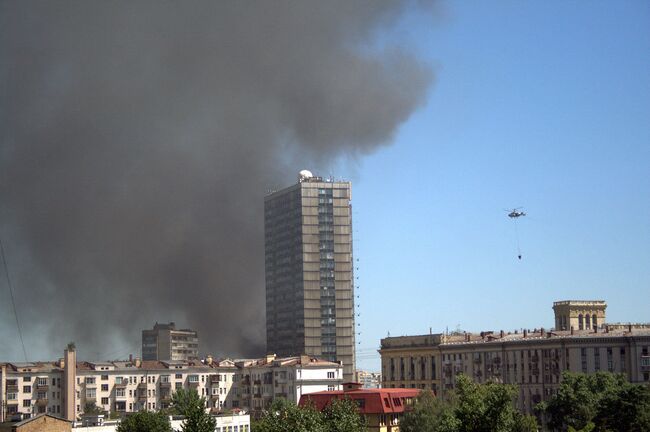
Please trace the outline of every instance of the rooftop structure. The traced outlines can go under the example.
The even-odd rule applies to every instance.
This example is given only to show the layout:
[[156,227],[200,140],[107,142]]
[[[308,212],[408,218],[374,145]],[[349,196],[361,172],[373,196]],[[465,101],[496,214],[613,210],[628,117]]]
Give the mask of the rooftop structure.
[[398,388],[392,389],[363,389],[361,383],[351,382],[343,384],[343,390],[312,393],[304,396],[300,400],[300,405],[304,406],[312,404],[317,410],[322,411],[335,399],[350,399],[358,406],[360,414],[366,417],[368,431],[387,431],[398,430],[399,421],[404,412],[412,406],[415,397],[419,394],[419,390]]

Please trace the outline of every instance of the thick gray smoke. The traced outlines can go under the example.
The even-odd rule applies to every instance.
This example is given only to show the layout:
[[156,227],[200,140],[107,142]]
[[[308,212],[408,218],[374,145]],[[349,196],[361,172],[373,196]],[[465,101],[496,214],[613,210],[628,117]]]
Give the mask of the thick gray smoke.
[[[270,187],[293,183],[300,168],[309,167],[318,172],[341,156],[367,153],[390,141],[395,130],[423,102],[432,78],[431,70],[402,48],[378,46],[374,38],[414,4],[397,1],[141,1],[13,1],[0,2],[0,226],[30,360],[57,357],[67,341],[74,340],[83,358],[113,358],[139,352],[140,331],[156,322],[173,321],[199,330],[203,353],[258,356],[264,352],[264,305],[263,196]],[[0,289],[0,360],[23,359],[3,274]]]

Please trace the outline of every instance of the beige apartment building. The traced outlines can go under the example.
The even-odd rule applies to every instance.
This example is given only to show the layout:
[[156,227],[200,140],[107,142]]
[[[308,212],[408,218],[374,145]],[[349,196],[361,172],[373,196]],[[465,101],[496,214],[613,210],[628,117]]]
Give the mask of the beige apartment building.
[[278,358],[274,355],[269,355],[265,358],[252,360],[240,360],[236,362],[241,371],[241,396],[242,406],[255,417],[259,416],[263,410],[268,408],[275,398],[282,398],[294,403],[298,404],[302,395],[323,391],[341,390],[343,381],[343,368],[341,364],[327,361],[304,355],[300,356],[284,358]]
[[300,173],[298,183],[282,190],[274,192],[265,197],[265,264],[267,352],[276,353],[281,356],[298,356],[305,354],[333,362],[342,362],[346,381],[354,380],[355,360],[355,347],[354,292],[351,199],[351,186],[349,182],[328,180],[317,177],[305,170]]
[[[543,328],[510,332],[497,332],[434,334],[385,338],[381,340],[382,387],[430,389],[440,395],[455,387],[456,374],[463,373],[479,382],[493,381],[519,385],[518,408],[532,414],[534,406],[557,392],[563,371],[590,373],[601,371],[624,373],[632,383],[650,383],[650,324],[605,324],[605,301],[565,301],[554,303],[555,322],[568,325],[568,330],[547,329]],[[580,314],[583,319],[583,330],[577,329],[571,323],[579,324]],[[588,329],[586,325],[587,314],[590,318]]]
[[164,324],[155,323],[153,330],[142,330],[142,360],[178,360],[182,361],[189,360],[195,360],[199,358],[199,353],[198,348],[199,344],[197,332],[189,329],[176,329],[175,322]]
[[237,362],[230,360],[214,361],[211,356],[199,361],[144,361],[136,358],[132,360],[103,362],[76,361],[76,351],[71,345],[64,353],[64,357],[56,362],[10,363],[0,363],[0,423],[18,415],[23,418],[29,418],[41,413],[50,414],[72,421],[79,419],[88,403],[92,403],[101,409],[119,415],[142,410],[157,410],[169,406],[173,392],[179,389],[194,389],[207,400],[207,410],[214,414],[233,409],[250,410],[255,404],[255,395],[259,392],[255,382],[261,379],[260,368],[271,373],[270,392],[264,391],[265,404],[277,397],[286,397],[295,401],[297,394],[340,386],[342,373],[342,365],[311,359],[273,359],[270,365],[265,359]]

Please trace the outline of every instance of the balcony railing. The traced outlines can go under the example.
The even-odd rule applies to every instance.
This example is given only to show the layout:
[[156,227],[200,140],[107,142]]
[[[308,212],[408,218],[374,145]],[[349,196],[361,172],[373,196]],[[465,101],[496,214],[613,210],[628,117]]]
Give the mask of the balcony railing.
[[48,403],[48,399],[46,398],[40,398],[36,400],[36,405],[39,406],[46,406]]
[[168,381],[166,382],[161,381],[159,384],[160,388],[171,388],[171,382]]
[[189,381],[188,383],[190,387],[198,387],[200,384],[200,382],[198,381]]
[[48,391],[49,389],[49,388],[48,384],[37,384],[36,387],[37,390],[40,391]]

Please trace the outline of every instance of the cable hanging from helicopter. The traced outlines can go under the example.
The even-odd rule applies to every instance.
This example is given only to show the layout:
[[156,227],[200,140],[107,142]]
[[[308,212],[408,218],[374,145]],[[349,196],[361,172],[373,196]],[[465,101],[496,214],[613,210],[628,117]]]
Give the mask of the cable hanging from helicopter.
[[526,215],[525,211],[521,211],[522,207],[518,207],[511,210],[504,210],[508,213],[508,217],[514,221],[517,252],[517,256],[520,261],[522,256],[519,239],[517,223],[518,218]]

